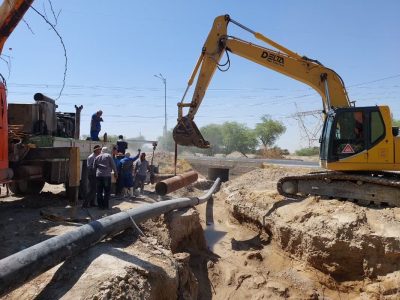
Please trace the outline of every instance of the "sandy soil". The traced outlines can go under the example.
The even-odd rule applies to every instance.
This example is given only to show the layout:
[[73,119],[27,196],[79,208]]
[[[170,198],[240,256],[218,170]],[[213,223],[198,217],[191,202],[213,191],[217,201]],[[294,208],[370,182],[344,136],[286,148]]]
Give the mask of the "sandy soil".
[[[275,183],[280,177],[291,174],[302,174],[310,170],[304,169],[264,166],[224,183],[212,200],[193,209],[178,211],[147,221],[139,226],[147,237],[138,238],[137,233],[131,230],[103,242],[57,266],[2,298],[11,299],[207,299],[400,299],[400,208],[361,207],[353,203],[311,197],[297,203],[283,198],[276,192]],[[77,228],[78,223],[44,218],[39,213],[45,209],[69,215],[70,209],[66,209],[62,186],[45,186],[46,190],[37,197],[18,198],[10,197],[0,199],[0,259],[50,237]],[[145,196],[133,199],[114,199],[112,203],[113,209],[107,214],[162,200],[153,193],[154,186],[149,185]],[[189,197],[201,195],[211,184],[201,177],[198,182],[165,197]],[[88,210],[79,210],[80,219],[98,219],[105,213],[93,208]],[[181,163],[187,169],[186,162]],[[163,161],[171,158],[166,156]]]
[[[229,254],[236,266],[232,275],[238,285],[244,275],[248,283],[243,292],[246,298],[251,296],[255,299],[268,299],[272,294],[277,298],[306,299],[310,298],[349,299],[359,298],[366,299],[400,299],[400,266],[399,262],[400,252],[400,208],[361,207],[353,203],[334,200],[327,200],[311,197],[299,202],[295,202],[284,199],[275,191],[274,184],[278,178],[285,175],[306,172],[307,170],[272,167],[255,170],[224,184],[216,198],[215,203],[225,203],[223,209],[228,210],[235,218],[235,222],[252,223],[260,230],[258,235],[254,232],[253,240],[268,241],[258,248],[256,262],[252,262],[254,269],[261,269],[265,282],[259,287],[253,282],[258,282],[257,272],[244,271],[248,264],[244,259],[251,253],[248,249],[240,256],[237,252],[221,248],[221,253]],[[221,267],[219,277],[226,277],[226,271],[232,272],[229,268]],[[228,235],[243,233],[237,229],[230,228]],[[280,289],[269,288],[270,282],[275,282]],[[235,295],[239,292],[240,288],[235,287]],[[247,240],[252,241],[250,234]],[[235,244],[231,242],[231,250]],[[222,225],[227,220],[221,220]],[[263,234],[268,238],[262,239]]]

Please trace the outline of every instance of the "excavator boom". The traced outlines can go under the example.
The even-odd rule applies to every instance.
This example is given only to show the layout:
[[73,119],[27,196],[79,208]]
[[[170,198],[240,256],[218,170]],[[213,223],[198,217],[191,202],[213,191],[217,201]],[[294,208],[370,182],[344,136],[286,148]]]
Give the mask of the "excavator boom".
[[[233,20],[226,14],[216,18],[189,81],[182,100],[178,105],[178,123],[173,132],[174,139],[177,144],[205,148],[210,147],[209,143],[204,139],[196,125],[194,119],[216,69],[226,70],[230,65],[229,52],[306,84],[318,92],[322,99],[323,110],[325,117],[321,138],[320,157],[320,166],[331,171],[298,176],[281,177],[277,186],[280,194],[289,197],[316,195],[356,200],[363,203],[376,202],[384,203],[394,206],[400,206],[400,176],[392,171],[400,171],[400,139],[397,128],[393,128],[390,110],[388,106],[355,107],[349,100],[343,80],[335,71],[324,66],[318,61],[300,55],[282,46],[263,35],[252,30]],[[257,39],[273,47],[273,50],[232,36],[227,33],[228,23],[233,23],[251,34]],[[191,103],[184,103],[185,96],[197,75],[197,81]],[[227,63],[220,64],[222,56],[226,53]],[[183,108],[188,108],[187,115],[183,114]]]
[[[319,62],[300,55],[282,46],[261,34],[250,29],[231,19],[228,14],[216,18],[204,45],[200,56],[188,83],[188,87],[181,102],[178,105],[178,123],[173,132],[174,138],[177,144],[188,146],[196,146],[201,148],[205,148],[209,147],[209,143],[203,138],[194,121],[194,118],[204,97],[209,84],[217,68],[226,66],[219,63],[224,53],[227,53],[228,64],[230,63],[228,52],[233,53],[263,66],[309,85],[321,95],[324,109],[325,112],[332,108],[345,107],[351,107],[343,81],[337,73],[330,69],[325,67]],[[278,50],[266,48],[229,35],[227,31],[230,22],[251,33],[255,38],[268,44]],[[197,75],[198,78],[191,102],[187,104],[183,102],[189,88]],[[183,108],[189,107],[187,115],[183,117]]]

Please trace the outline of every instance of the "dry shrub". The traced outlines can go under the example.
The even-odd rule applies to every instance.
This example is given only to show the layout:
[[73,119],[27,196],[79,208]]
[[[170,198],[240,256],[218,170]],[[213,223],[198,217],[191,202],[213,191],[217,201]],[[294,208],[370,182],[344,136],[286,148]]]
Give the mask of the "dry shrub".
[[288,151],[287,150],[283,150],[278,147],[273,147],[275,148],[267,148],[261,149],[258,151],[258,155],[263,158],[278,159],[284,158],[284,154]]
[[[173,153],[165,152],[156,152],[154,156],[153,163],[154,165],[159,167],[159,173],[162,174],[170,174],[174,173],[174,155]],[[177,164],[177,174],[183,173],[192,170],[192,166],[185,160],[178,157]],[[149,161],[152,160],[150,156]]]

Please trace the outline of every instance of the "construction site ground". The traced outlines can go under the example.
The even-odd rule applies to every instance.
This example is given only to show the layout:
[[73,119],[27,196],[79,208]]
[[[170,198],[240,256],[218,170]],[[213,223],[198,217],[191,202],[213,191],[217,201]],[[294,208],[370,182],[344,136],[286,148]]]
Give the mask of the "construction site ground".
[[[102,242],[53,268],[6,295],[1,299],[289,299],[400,299],[400,208],[376,207],[365,207],[346,201],[310,197],[300,201],[285,199],[276,192],[276,182],[281,176],[307,173],[311,169],[263,165],[263,166],[231,179],[223,184],[212,200],[197,207],[169,213],[139,225],[145,236],[141,238],[136,229],[129,229],[119,235]],[[96,209],[67,208],[63,186],[47,186],[39,196],[19,198],[13,196],[0,198],[0,259],[49,238],[75,229],[84,222],[137,206],[171,198],[198,196],[204,194],[210,185],[203,173],[198,182],[161,198],[155,194],[153,185],[146,186],[145,196],[111,200],[112,210],[102,211]],[[191,167],[181,161],[180,166],[182,171]]]

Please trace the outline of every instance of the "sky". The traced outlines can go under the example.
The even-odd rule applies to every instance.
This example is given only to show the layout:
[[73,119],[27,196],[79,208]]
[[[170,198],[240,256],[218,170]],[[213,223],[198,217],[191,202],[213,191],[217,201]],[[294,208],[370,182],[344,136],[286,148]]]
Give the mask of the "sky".
[[[343,78],[351,100],[358,106],[389,104],[395,119],[400,119],[400,1],[395,0],[279,1],[220,1],[201,0],[152,1],[50,0],[58,20],[53,19],[49,0],[36,0],[32,6],[53,23],[63,42],[38,13],[30,9],[8,40],[1,56],[0,71],[7,81],[9,103],[32,103],[34,94],[38,92],[57,99],[58,111],[75,112],[74,105],[83,105],[80,134],[89,134],[90,115],[101,109],[103,114],[102,132],[129,137],[142,135],[151,140],[162,135],[165,120],[164,85],[162,80],[153,75],[161,74],[166,80],[167,129],[172,129],[176,125],[177,103],[181,101],[189,79],[215,17],[228,14],[236,21],[266,36],[295,52],[317,60],[335,71]],[[304,131],[295,117],[297,112],[310,112],[323,109],[320,96],[310,87],[278,73],[232,54],[230,69],[226,72],[216,72],[195,119],[198,127],[213,123],[220,124],[229,121],[243,123],[252,129],[266,113],[286,125],[287,131],[277,142],[278,146],[292,151],[309,145]],[[251,34],[230,23],[227,34],[273,49],[272,47],[254,39]],[[303,123],[310,131],[316,132],[320,121],[318,114],[301,118]],[[185,101],[190,102],[194,88],[191,87]],[[67,65],[64,88],[61,94],[67,57]]]

